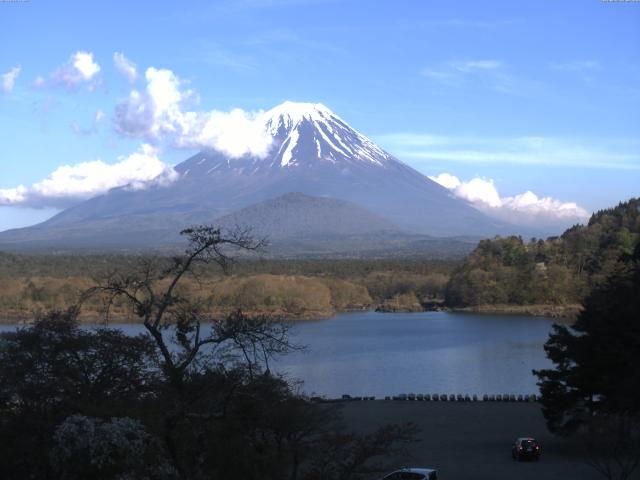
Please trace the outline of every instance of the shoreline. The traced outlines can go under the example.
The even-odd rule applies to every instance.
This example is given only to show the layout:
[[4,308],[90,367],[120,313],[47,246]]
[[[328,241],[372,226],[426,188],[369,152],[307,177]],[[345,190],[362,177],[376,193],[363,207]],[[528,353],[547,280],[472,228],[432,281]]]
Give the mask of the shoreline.
[[494,305],[480,305],[468,307],[460,307],[448,309],[449,311],[458,312],[464,312],[486,314],[505,314],[511,315],[516,314],[532,316],[540,316],[560,319],[571,322],[575,319],[582,309],[582,305],[578,304],[555,305],[545,304],[519,305],[503,304],[498,304]]
[[[430,304],[419,310],[414,308],[406,309],[385,309],[380,305],[336,311],[315,311],[295,312],[255,310],[242,310],[246,315],[253,316],[264,315],[285,321],[300,321],[327,320],[341,314],[359,312],[404,313],[437,312],[470,313],[493,315],[519,315],[554,318],[567,323],[572,322],[583,306],[577,304],[559,305],[536,304],[532,305],[511,305],[507,304],[491,305],[481,305],[469,307],[448,307],[441,305]],[[27,313],[11,311],[9,312],[0,312],[0,325],[27,325],[32,324],[38,312]],[[101,324],[105,321],[100,313],[95,311],[80,314],[79,319],[79,324]],[[142,323],[138,318],[123,314],[111,313],[108,324]],[[237,309],[220,309],[209,313],[215,318],[223,318]]]

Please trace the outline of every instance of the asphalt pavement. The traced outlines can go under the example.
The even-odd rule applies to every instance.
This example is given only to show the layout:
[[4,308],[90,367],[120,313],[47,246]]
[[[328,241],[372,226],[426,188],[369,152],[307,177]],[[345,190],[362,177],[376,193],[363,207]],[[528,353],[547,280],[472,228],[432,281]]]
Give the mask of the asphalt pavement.
[[[355,431],[366,432],[384,424],[412,422],[420,428],[417,442],[410,446],[411,459],[393,459],[396,465],[432,468],[438,469],[440,480],[507,480],[589,480],[601,478],[597,472],[586,464],[584,453],[575,441],[559,438],[547,431],[539,404],[533,403],[388,401],[378,400],[345,403],[343,412],[348,426]],[[543,452],[539,461],[518,462],[512,459],[511,447],[517,437],[530,436],[537,438],[541,444]]]

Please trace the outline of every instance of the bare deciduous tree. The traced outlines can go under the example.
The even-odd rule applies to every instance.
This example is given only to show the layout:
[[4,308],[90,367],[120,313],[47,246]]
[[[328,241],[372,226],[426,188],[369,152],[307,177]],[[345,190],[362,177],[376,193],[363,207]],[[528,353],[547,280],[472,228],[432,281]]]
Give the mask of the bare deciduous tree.
[[345,433],[333,408],[313,403],[295,393],[287,380],[269,374],[269,362],[272,357],[300,348],[290,344],[287,325],[263,316],[248,317],[239,310],[223,319],[213,318],[197,300],[180,292],[181,280],[191,274],[199,281],[199,266],[213,264],[227,272],[232,262],[231,254],[242,250],[256,251],[265,243],[253,238],[248,230],[225,232],[211,226],[200,226],[180,232],[190,240],[185,254],[171,259],[143,259],[130,271],[112,273],[83,295],[83,301],[97,295],[104,300],[106,320],[112,305],[124,303],[140,319],[156,346],[164,382],[146,411],[142,413],[163,440],[179,478],[271,478],[343,480],[359,479],[368,474],[381,471],[383,467],[372,463],[377,459],[400,453],[415,434],[414,426],[386,426],[367,436]]
[[[179,287],[182,279],[189,275],[198,276],[196,266],[203,264],[217,264],[226,273],[233,262],[230,252],[243,250],[248,251],[259,251],[265,244],[265,240],[255,240],[248,229],[241,229],[225,232],[218,228],[203,225],[184,230],[180,233],[188,238],[189,244],[184,255],[173,257],[168,266],[162,264],[156,259],[142,259],[135,270],[126,272],[113,272],[97,285],[84,293],[83,300],[99,294],[105,299],[105,318],[108,319],[110,307],[117,300],[124,300],[129,306],[133,314],[142,320],[144,326],[154,340],[162,357],[164,372],[178,386],[185,371],[192,366],[204,347],[214,350],[227,351],[231,348],[239,352],[250,369],[258,365],[267,365],[271,356],[289,351],[292,347],[288,341],[288,328],[284,324],[270,321],[267,317],[261,316],[249,318],[238,311],[222,320],[213,318],[195,301],[180,294]],[[205,334],[203,327],[204,323],[212,325]],[[172,348],[172,343],[176,344],[180,348]]]
[[[249,317],[238,311],[222,319],[212,317],[193,299],[180,294],[179,285],[188,274],[198,277],[197,265],[216,264],[226,273],[233,262],[231,253],[242,251],[258,251],[265,245],[265,240],[255,240],[248,229],[223,232],[220,228],[204,225],[183,230],[180,234],[187,237],[189,243],[184,255],[173,257],[168,264],[157,259],[142,259],[133,271],[110,273],[101,283],[83,293],[82,302],[99,294],[105,301],[105,318],[108,322],[109,311],[114,302],[124,300],[134,315],[141,319],[144,326],[153,339],[160,354],[162,371],[173,391],[170,402],[164,411],[165,441],[174,463],[181,476],[187,476],[188,467],[181,461],[174,433],[179,424],[184,421],[194,422],[203,421],[224,413],[226,409],[195,415],[185,406],[193,402],[184,386],[185,377],[199,370],[203,372],[216,366],[241,363],[251,376],[260,369],[268,370],[269,359],[278,354],[282,354],[297,348],[289,343],[287,325],[262,316]],[[227,396],[234,394],[232,388]]]

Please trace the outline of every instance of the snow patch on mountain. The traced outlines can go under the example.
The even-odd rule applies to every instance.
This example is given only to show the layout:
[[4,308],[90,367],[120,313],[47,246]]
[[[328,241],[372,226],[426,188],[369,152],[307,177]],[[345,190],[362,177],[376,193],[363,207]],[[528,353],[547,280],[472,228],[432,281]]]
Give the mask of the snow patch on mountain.
[[[319,160],[334,163],[340,160],[367,162],[383,166],[391,157],[365,136],[359,133],[328,108],[320,103],[299,103],[286,101],[263,114],[265,129],[275,140],[274,144],[279,145],[276,157],[280,159],[280,166],[285,167],[300,165],[303,160],[309,160],[311,150],[315,150],[315,160]],[[313,145],[304,145],[309,141]]]

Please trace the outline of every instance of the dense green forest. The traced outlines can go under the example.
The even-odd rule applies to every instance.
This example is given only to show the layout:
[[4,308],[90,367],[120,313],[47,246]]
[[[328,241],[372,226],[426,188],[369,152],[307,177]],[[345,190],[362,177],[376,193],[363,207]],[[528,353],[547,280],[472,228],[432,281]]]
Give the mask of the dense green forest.
[[581,304],[590,291],[614,271],[621,255],[632,253],[640,237],[640,199],[632,199],[613,208],[600,211],[592,215],[587,225],[577,225],[564,232],[561,236],[540,240],[533,239],[528,242],[519,237],[498,238],[480,241],[478,246],[452,274],[446,289],[446,303],[453,307],[507,304],[523,305],[534,304]]

